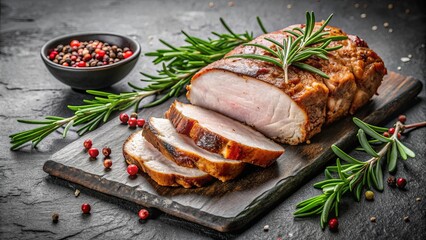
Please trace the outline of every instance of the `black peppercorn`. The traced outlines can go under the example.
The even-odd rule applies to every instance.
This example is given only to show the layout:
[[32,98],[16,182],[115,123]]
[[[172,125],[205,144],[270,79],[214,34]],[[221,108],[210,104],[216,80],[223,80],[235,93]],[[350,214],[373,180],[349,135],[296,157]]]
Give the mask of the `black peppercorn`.
[[122,52],[118,52],[117,57],[119,59],[124,59],[123,53]]
[[389,186],[395,188],[396,186],[396,179],[394,177],[390,176],[387,180],[388,187]]

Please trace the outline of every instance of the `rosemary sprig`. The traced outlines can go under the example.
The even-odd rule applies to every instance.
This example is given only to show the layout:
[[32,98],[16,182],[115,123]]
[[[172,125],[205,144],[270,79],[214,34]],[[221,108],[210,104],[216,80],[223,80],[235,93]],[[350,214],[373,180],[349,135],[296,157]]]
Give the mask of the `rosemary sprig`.
[[325,36],[329,35],[329,31],[323,31],[330,21],[333,15],[331,14],[322,24],[317,31],[313,32],[315,25],[315,16],[314,12],[306,12],[306,24],[304,30],[298,27],[291,30],[284,30],[291,35],[283,39],[282,43],[270,38],[266,38],[264,39],[274,44],[272,48],[259,44],[254,44],[248,43],[243,45],[257,47],[262,49],[272,56],[256,54],[238,54],[227,57],[230,58],[244,58],[260,60],[274,64],[283,69],[286,84],[288,81],[288,67],[291,65],[310,72],[315,73],[325,78],[329,78],[329,76],[317,68],[302,62],[311,57],[315,56],[322,59],[328,59],[327,53],[341,48],[343,46],[327,47],[333,41],[348,39],[346,36]]
[[[349,155],[335,145],[331,147],[334,153],[337,155],[336,166],[330,166],[326,168],[324,173],[326,179],[315,184],[314,187],[322,189],[323,193],[298,203],[294,215],[296,217],[304,217],[314,215],[321,215],[320,224],[323,229],[328,220],[329,213],[333,211],[337,217],[339,213],[339,204],[343,195],[348,192],[352,192],[359,202],[364,188],[370,189],[373,187],[379,191],[383,191],[383,166],[387,165],[389,173],[395,171],[398,156],[405,160],[409,157],[414,159],[415,153],[407,147],[398,139],[398,135],[408,128],[425,126],[426,122],[418,124],[406,125],[398,121],[395,123],[395,133],[389,137],[386,137],[381,134],[389,129],[371,125],[364,122],[357,118],[353,118],[353,121],[359,128],[357,136],[362,150],[372,158],[365,161],[359,160]],[[380,144],[381,148],[378,152],[373,148],[371,144]],[[373,139],[367,139],[367,135]],[[341,160],[347,163],[342,164]]]
[[[80,136],[95,129],[102,123],[108,121],[111,113],[115,111],[122,111],[134,106],[135,112],[139,109],[139,104],[143,98],[155,94],[164,93],[162,97],[142,107],[151,107],[162,103],[172,97],[178,96],[185,91],[185,87],[195,73],[208,64],[221,58],[232,49],[240,44],[248,42],[253,39],[253,34],[246,31],[241,34],[234,33],[222,18],[221,22],[228,33],[220,34],[215,32],[211,32],[216,38],[201,39],[183,32],[186,38],[187,45],[179,47],[174,46],[162,40],[160,40],[167,48],[148,53],[145,55],[156,57],[153,64],[162,64],[162,69],[158,71],[156,76],[145,73],[140,73],[148,79],[141,80],[149,83],[148,87],[139,87],[130,83],[127,84],[135,91],[117,94],[99,91],[89,90],[86,92],[95,96],[93,100],[83,100],[84,104],[77,106],[68,106],[75,114],[70,117],[47,116],[44,120],[17,120],[21,123],[43,125],[36,128],[10,135],[11,143],[11,150],[16,150],[22,147],[27,143],[31,142],[35,148],[46,136],[64,126],[63,137],[66,137],[68,130],[72,127],[81,126],[77,131]],[[266,31],[260,19],[256,18],[263,31]]]
[[18,120],[18,122],[32,124],[43,125],[43,126],[18,133],[10,135],[12,145],[10,150],[17,150],[27,143],[32,142],[34,148],[48,135],[62,127],[64,127],[62,135],[65,138],[70,127],[80,126],[77,132],[80,136],[87,132],[96,129],[101,122],[107,122],[112,112],[117,110],[121,111],[133,106],[137,107],[142,99],[157,92],[156,90],[150,91],[132,92],[116,94],[92,90],[86,91],[96,97],[92,100],[83,100],[85,104],[77,106],[68,106],[68,108],[74,111],[74,115],[67,118],[55,116],[49,116],[45,117],[45,120]]

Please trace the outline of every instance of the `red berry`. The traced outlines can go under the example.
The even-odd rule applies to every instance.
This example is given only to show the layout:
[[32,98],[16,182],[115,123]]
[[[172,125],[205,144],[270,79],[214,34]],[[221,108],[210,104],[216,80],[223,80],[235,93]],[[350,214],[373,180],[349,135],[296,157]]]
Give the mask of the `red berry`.
[[84,61],[80,61],[79,63],[78,61],[77,67],[86,67],[86,63]]
[[86,214],[90,213],[91,209],[91,208],[90,204],[86,203],[84,203],[83,205],[82,203],[81,209],[84,214]]
[[56,56],[56,54],[54,54],[53,52],[49,54],[49,58],[50,60],[54,60]]
[[338,230],[338,222],[337,218],[333,218],[331,219],[330,219],[328,223],[329,227],[330,230],[334,232]]
[[111,149],[108,147],[104,147],[102,150],[103,155],[106,157],[108,157],[111,153]]
[[131,51],[127,51],[124,53],[123,54],[124,59],[128,58],[133,55],[133,52]]
[[73,55],[70,57],[71,61],[76,61],[77,60],[77,56]]
[[112,163],[111,159],[105,159],[103,163],[104,167],[107,169],[111,168],[112,164]]
[[401,137],[401,133],[398,133],[397,136],[398,139],[402,138]]
[[396,182],[396,186],[401,189],[402,189],[406,186],[407,182],[405,178],[398,178]]
[[135,176],[138,172],[139,170],[137,166],[133,164],[130,164],[129,166],[128,164],[127,171],[130,176]]
[[137,119],[135,118],[130,118],[128,121],[128,123],[129,127],[133,128],[136,127],[137,123]]
[[129,116],[125,113],[121,113],[119,117],[120,121],[124,124],[128,124],[127,123],[129,119]]
[[86,149],[90,149],[92,146],[92,140],[90,139],[86,139],[83,144],[83,145]]
[[137,126],[142,128],[143,127],[145,123],[145,119],[137,119]]
[[388,132],[390,133],[388,134],[394,134],[395,132],[395,128],[389,128]]
[[88,151],[89,154],[91,158],[96,158],[99,154],[99,152],[97,148],[90,148]]
[[149,214],[148,210],[144,209],[141,209],[138,213],[138,215],[141,220],[145,220],[148,219],[149,215]]
[[98,56],[103,58],[105,55],[105,51],[101,50],[100,50],[97,52]]
[[384,131],[383,136],[388,137],[390,136],[389,133],[390,132],[385,132]]
[[70,44],[71,47],[79,47],[80,46],[80,42],[77,40],[72,40]]
[[66,62],[65,62],[61,65],[65,66],[69,66],[70,65]]
[[398,121],[399,121],[404,124],[405,123],[407,119],[405,115],[401,115],[398,117]]

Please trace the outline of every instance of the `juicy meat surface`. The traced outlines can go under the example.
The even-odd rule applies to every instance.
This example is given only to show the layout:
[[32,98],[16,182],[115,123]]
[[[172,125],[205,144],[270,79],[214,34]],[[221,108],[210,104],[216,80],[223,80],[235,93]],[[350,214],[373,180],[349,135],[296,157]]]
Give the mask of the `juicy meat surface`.
[[123,145],[123,154],[126,160],[130,164],[135,164],[140,169],[147,173],[155,182],[162,186],[182,186],[186,188],[196,187],[200,187],[204,186],[213,180],[211,176],[204,172],[194,168],[188,168],[177,165],[176,163],[165,158],[157,149],[144,139],[142,135],[142,131],[139,131],[130,135]]
[[[277,141],[290,144],[297,144],[305,141],[321,131],[321,127],[326,123],[330,123],[349,114],[352,114],[369,100],[377,90],[386,72],[383,62],[377,54],[369,48],[365,42],[357,37],[351,35],[345,40],[332,42],[330,46],[343,45],[341,49],[328,53],[329,60],[324,60],[313,57],[307,60],[307,63],[320,69],[330,76],[328,80],[315,74],[290,66],[288,75],[289,81],[285,82],[282,68],[260,60],[235,58],[225,58],[215,62],[202,69],[192,78],[187,95],[192,104],[216,111],[254,127],[265,135]],[[264,38],[270,38],[280,42],[289,35],[283,31],[277,31],[259,36],[251,42],[271,47],[273,44]],[[241,45],[232,50],[227,56],[238,54],[257,54],[266,55],[265,50],[256,47]],[[325,30],[330,31],[330,35],[339,35],[348,36],[341,29],[327,26]],[[285,29],[292,29],[296,27],[304,28],[304,25],[294,25]],[[317,22],[316,29],[321,24]]]
[[264,136],[250,127],[216,112],[193,105],[189,104],[184,104],[176,100],[165,114],[179,133],[184,134],[192,138],[197,146],[212,152],[221,154],[225,158],[238,160],[260,166],[265,167],[273,163],[284,151],[282,147]]
[[224,182],[232,179],[238,176],[243,170],[245,165],[242,161],[226,159],[219,155],[210,152],[198,147],[190,137],[178,133],[172,124],[168,119],[154,118],[150,118],[148,122],[144,127],[143,135],[145,139],[158,149],[164,156],[181,166],[197,168]]

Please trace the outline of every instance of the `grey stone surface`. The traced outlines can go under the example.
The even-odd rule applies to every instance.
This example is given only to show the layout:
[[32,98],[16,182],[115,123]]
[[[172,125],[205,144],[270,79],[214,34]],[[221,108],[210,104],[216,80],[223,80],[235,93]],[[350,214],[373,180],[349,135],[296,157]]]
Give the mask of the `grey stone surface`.
[[[24,130],[30,127],[16,122],[17,118],[39,118],[46,115],[69,115],[66,104],[78,104],[88,95],[73,91],[53,78],[47,71],[39,56],[39,50],[44,42],[59,35],[80,31],[111,31],[127,34],[134,37],[141,43],[143,52],[154,50],[161,46],[157,39],[163,39],[176,44],[182,44],[181,29],[198,36],[207,36],[210,31],[222,31],[218,18],[223,17],[235,31],[253,30],[255,34],[261,33],[256,25],[255,16],[261,16],[268,30],[273,30],[304,21],[304,11],[313,9],[318,17],[325,18],[332,12],[336,13],[332,23],[365,39],[374,50],[383,58],[388,69],[406,75],[411,75],[425,83],[425,62],[426,26],[425,3],[420,1],[233,1],[236,5],[230,8],[227,1],[212,1],[215,7],[209,7],[209,1],[10,1],[1,0],[0,49],[0,132],[1,136],[0,177],[0,239],[116,239],[132,238],[147,239],[199,239],[222,238],[259,239],[316,239],[328,238],[385,239],[426,239],[426,161],[425,128],[410,132],[404,142],[417,153],[417,158],[398,163],[397,175],[408,179],[407,191],[386,188],[383,193],[377,194],[374,202],[355,202],[348,196],[342,202],[339,232],[321,231],[318,217],[303,219],[293,219],[292,214],[296,203],[319,192],[311,187],[314,182],[324,179],[320,173],[301,188],[252,224],[247,230],[237,233],[221,234],[180,220],[159,212],[154,212],[154,218],[142,224],[138,220],[137,213],[139,206],[84,189],[78,198],[74,198],[74,189],[79,187],[48,176],[42,170],[43,163],[53,153],[77,138],[74,134],[63,140],[57,132],[44,141],[37,150],[26,148],[16,152],[9,151],[9,134]],[[155,70],[148,57],[142,57],[134,71],[125,80],[108,90],[117,92],[127,90],[126,81],[138,83],[140,70],[151,71]],[[410,122],[426,120],[425,89],[405,112]],[[92,206],[92,215],[81,216],[80,205],[88,201]],[[51,223],[51,214],[56,211],[61,216],[58,224]],[[399,59],[411,54],[413,58],[405,64]],[[403,222],[403,216],[410,216],[410,223]],[[378,218],[376,224],[369,221],[371,216]],[[269,225],[269,232],[263,232],[264,225]],[[390,118],[384,125],[390,126],[392,122]],[[389,22],[389,28],[382,27],[385,22]],[[388,9],[388,3],[393,3],[393,9]],[[376,31],[371,30],[373,26],[379,27]],[[359,17],[365,12],[366,18]]]

